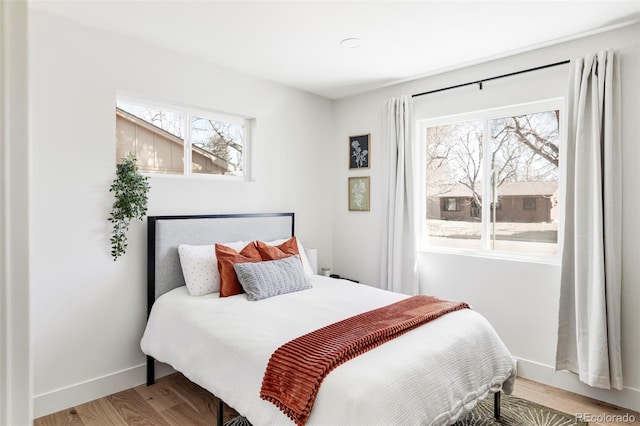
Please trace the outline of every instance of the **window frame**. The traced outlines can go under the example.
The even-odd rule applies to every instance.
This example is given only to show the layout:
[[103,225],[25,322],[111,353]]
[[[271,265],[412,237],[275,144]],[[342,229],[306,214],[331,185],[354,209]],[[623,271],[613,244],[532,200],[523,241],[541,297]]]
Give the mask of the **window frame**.
[[[414,146],[418,157],[415,162],[419,175],[416,180],[418,190],[417,199],[419,203],[416,212],[419,216],[417,223],[417,231],[418,251],[423,252],[445,253],[469,256],[524,261],[556,265],[560,264],[563,241],[563,221],[558,221],[557,253],[546,255],[499,251],[490,248],[491,207],[491,197],[484,196],[482,208],[482,232],[480,249],[461,248],[430,245],[428,241],[427,227],[426,156],[426,128],[470,121],[483,121],[483,170],[490,170],[491,146],[486,140],[490,137],[489,124],[490,120],[509,116],[531,114],[545,111],[560,110],[559,133],[559,145],[561,156],[558,169],[558,200],[564,200],[566,167],[562,157],[566,150],[566,130],[567,126],[566,107],[566,100],[563,96],[543,100],[504,106],[431,118],[417,118],[414,123]],[[490,179],[483,179],[483,194],[490,194]],[[564,203],[559,203],[559,218],[564,217]]]
[[[460,201],[458,197],[445,197],[447,198],[443,198],[444,210],[448,212],[460,212],[461,210],[460,205]],[[455,208],[451,209],[449,207],[451,201],[453,201],[455,206]]]
[[[254,175],[252,165],[253,137],[255,128],[255,119],[245,115],[200,108],[177,103],[170,103],[127,94],[117,93],[114,105],[114,112],[117,107],[118,102],[133,104],[167,111],[180,113],[184,115],[184,127],[183,148],[184,166],[183,173],[141,172],[142,175],[152,177],[182,179],[186,178],[195,179],[218,179],[232,181],[254,181]],[[191,121],[193,117],[243,125],[245,130],[242,159],[243,176],[193,172],[192,153]]]

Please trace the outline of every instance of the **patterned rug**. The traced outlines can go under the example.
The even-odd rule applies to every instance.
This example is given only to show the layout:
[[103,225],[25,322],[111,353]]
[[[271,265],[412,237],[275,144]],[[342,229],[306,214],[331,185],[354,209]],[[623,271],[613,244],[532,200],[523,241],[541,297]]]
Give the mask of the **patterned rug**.
[[454,426],[562,426],[587,425],[587,422],[577,421],[574,415],[567,414],[514,396],[503,395],[501,397],[501,417],[499,422],[494,419],[493,414],[494,405],[493,402],[493,397],[488,397],[482,401],[469,413],[461,420],[455,423]]
[[[563,413],[520,398],[503,394],[501,400],[501,417],[499,422],[493,418],[493,398],[489,397],[481,402],[464,418],[453,425],[455,426],[570,426],[587,425],[587,422],[576,421],[575,416]],[[252,426],[244,417],[239,416],[225,423],[225,426]]]

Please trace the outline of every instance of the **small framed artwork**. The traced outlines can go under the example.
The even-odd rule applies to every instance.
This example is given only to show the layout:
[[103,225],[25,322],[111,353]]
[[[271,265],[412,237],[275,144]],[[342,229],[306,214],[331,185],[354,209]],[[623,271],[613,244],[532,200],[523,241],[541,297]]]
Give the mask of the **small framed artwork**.
[[364,177],[348,177],[348,201],[349,211],[370,211],[370,176]]
[[364,134],[366,135],[350,136],[349,139],[349,152],[350,156],[349,165],[350,169],[370,168],[370,134]]

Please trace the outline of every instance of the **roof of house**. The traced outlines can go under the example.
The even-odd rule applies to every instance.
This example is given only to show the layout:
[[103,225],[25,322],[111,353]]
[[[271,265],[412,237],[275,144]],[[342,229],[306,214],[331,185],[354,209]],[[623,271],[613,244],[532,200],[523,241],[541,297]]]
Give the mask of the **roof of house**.
[[[506,182],[499,186],[498,193],[501,196],[524,196],[539,195],[550,196],[556,193],[558,188],[558,181],[536,181],[534,182]],[[428,196],[445,197],[468,197],[472,196],[472,192],[470,188],[462,184],[455,184],[450,187],[442,186],[438,188],[431,188],[428,192]],[[481,192],[482,183],[477,183],[475,186],[478,192]]]

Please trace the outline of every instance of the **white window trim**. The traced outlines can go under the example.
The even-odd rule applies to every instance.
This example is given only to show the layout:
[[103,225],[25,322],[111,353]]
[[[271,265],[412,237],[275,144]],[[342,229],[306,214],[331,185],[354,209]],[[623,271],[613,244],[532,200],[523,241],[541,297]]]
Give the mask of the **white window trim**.
[[[561,97],[544,100],[506,106],[433,118],[415,120],[414,145],[419,156],[418,165],[420,172],[418,180],[419,219],[418,224],[418,251],[428,253],[444,253],[467,256],[528,262],[555,265],[560,265],[563,244],[564,226],[564,221],[558,221],[558,233],[557,250],[555,254],[551,255],[525,254],[497,251],[490,249],[489,233],[490,221],[490,209],[484,204],[491,202],[484,197],[482,209],[482,228],[481,249],[469,249],[429,245],[425,227],[426,209],[426,164],[423,160],[426,156],[426,129],[430,127],[457,123],[467,121],[484,120],[483,138],[488,137],[489,132],[487,128],[489,120],[515,114],[528,114],[543,111],[560,110],[559,136],[560,153],[566,152],[566,130],[567,124],[566,109],[566,99]],[[558,189],[558,198],[564,201],[566,168],[565,161],[561,160],[558,171],[559,180]],[[489,144],[483,139],[483,164],[484,170],[490,170],[490,159]],[[483,193],[489,193],[489,179],[483,179]],[[559,204],[559,217],[564,217],[564,203]]]
[[[253,137],[255,125],[255,118],[240,114],[204,109],[178,103],[170,103],[129,94],[118,92],[116,98],[115,110],[117,102],[130,103],[161,109],[170,112],[185,114],[184,156],[185,160],[185,168],[182,174],[166,173],[140,172],[142,175],[155,178],[170,179],[202,179],[245,182],[255,181],[252,158],[253,146]],[[191,135],[191,119],[194,115],[199,118],[210,118],[233,124],[243,125],[245,129],[244,151],[242,157],[243,176],[238,176],[202,173],[193,173],[192,168]]]

